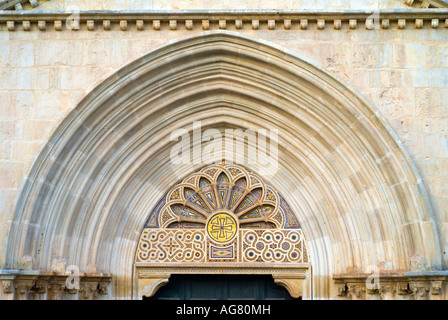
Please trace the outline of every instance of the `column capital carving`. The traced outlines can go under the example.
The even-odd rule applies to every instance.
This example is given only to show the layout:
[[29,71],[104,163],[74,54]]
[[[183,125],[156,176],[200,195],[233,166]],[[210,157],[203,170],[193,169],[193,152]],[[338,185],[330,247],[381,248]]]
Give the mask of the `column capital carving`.
[[421,281],[415,281],[417,282],[412,282],[409,284],[410,290],[411,290],[415,300],[427,300],[430,289],[429,283]]
[[438,280],[439,281],[431,281],[431,294],[434,295],[440,295],[442,287],[442,281]]
[[1,288],[3,292],[3,293],[8,294],[14,293],[14,280],[13,278],[11,279],[0,279],[1,284]]
[[378,292],[380,296],[381,300],[394,300],[398,290],[397,285],[396,283],[387,283],[383,284],[380,284],[379,287]]
[[[448,280],[448,273],[441,271],[442,272],[414,273],[378,273],[377,280],[373,287],[369,281],[369,274],[363,273],[337,274],[333,276],[334,281],[337,291],[336,296],[341,297],[345,295],[353,299],[375,298],[374,295],[383,300],[399,299],[400,300],[406,299],[425,300],[436,300],[443,299],[446,293],[444,291],[445,285]],[[364,291],[368,296],[363,296]]]
[[61,300],[62,298],[62,296],[65,290],[65,280],[61,280],[59,281],[53,281],[49,283],[47,292],[48,294],[48,300]]
[[36,281],[33,279],[17,279],[14,281],[15,295],[15,299],[18,300],[26,300],[28,299],[28,295],[35,284]]
[[366,291],[365,284],[359,283],[350,283],[346,285],[348,289],[347,292],[347,296],[353,300],[361,300],[365,299],[365,295]]
[[90,282],[81,282],[79,292],[79,300],[92,300],[98,296],[98,282],[92,282],[88,281]]

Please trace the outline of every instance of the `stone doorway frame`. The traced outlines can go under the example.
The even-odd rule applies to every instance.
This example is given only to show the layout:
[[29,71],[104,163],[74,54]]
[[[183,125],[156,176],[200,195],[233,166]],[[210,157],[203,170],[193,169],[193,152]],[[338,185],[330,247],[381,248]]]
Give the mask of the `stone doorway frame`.
[[242,275],[246,274],[255,275],[272,275],[275,284],[282,286],[287,289],[292,298],[298,298],[303,297],[303,283],[306,278],[306,273],[310,268],[310,264],[298,264],[293,266],[280,264],[268,264],[264,263],[254,264],[231,264],[227,263],[205,264],[201,265],[195,264],[160,264],[136,263],[137,291],[140,298],[154,296],[159,289],[168,283],[172,274],[189,274]]

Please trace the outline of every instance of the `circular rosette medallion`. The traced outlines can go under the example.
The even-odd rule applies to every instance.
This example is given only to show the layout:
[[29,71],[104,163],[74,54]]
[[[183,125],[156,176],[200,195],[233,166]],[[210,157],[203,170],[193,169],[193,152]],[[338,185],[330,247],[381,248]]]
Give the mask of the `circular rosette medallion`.
[[213,240],[217,242],[223,243],[232,240],[235,236],[237,232],[237,223],[235,219],[232,215],[225,213],[219,213],[212,216],[209,220],[207,224],[207,232],[209,237]]

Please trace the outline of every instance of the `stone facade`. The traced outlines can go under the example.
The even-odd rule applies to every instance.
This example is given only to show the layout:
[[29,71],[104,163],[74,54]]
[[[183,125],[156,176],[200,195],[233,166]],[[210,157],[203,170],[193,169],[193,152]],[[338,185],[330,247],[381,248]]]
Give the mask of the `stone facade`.
[[[65,265],[80,265],[81,271],[91,275],[97,291],[99,282],[113,281],[106,295],[96,295],[100,298],[137,298],[137,293],[131,291],[130,270],[120,272],[108,270],[105,266],[123,258],[114,256],[106,263],[95,261],[95,254],[83,260],[80,253],[64,257],[69,248],[53,246],[46,262],[39,265],[39,255],[47,249],[46,233],[52,233],[51,242],[70,238],[69,224],[82,224],[84,220],[61,220],[54,230],[47,230],[35,241],[19,240],[16,254],[30,263],[11,262],[11,230],[19,225],[23,233],[39,228],[48,221],[37,222],[26,216],[21,217],[19,208],[28,205],[21,196],[34,182],[33,167],[58,138],[67,118],[109,79],[121,77],[119,71],[140,58],[151,57],[151,52],[182,41],[209,34],[229,33],[279,48],[332,75],[376,110],[378,116],[407,156],[419,186],[423,186],[427,216],[417,221],[403,217],[407,223],[395,227],[406,229],[411,238],[415,228],[424,235],[437,235],[427,250],[413,247],[399,249],[394,234],[380,235],[385,230],[377,226],[385,222],[370,222],[376,238],[364,238],[357,216],[350,217],[342,208],[329,222],[344,225],[349,236],[342,240],[332,233],[316,238],[310,237],[311,264],[322,254],[314,248],[328,247],[331,256],[347,256],[346,248],[352,246],[354,261],[333,261],[325,272],[315,274],[323,284],[315,287],[314,297],[335,299],[358,298],[447,298],[448,241],[448,58],[448,5],[443,1],[310,1],[204,1],[52,1],[27,2],[0,12],[0,263],[4,270],[0,277],[3,282],[2,298],[21,297],[22,292],[35,292],[36,281],[43,277],[47,284],[59,275],[22,275],[27,272],[65,272]],[[364,189],[361,175],[359,192],[348,201],[369,202],[376,213],[386,209],[374,206],[388,196],[379,189]],[[367,268],[376,267],[385,286],[366,288]],[[140,230],[144,222],[144,215],[137,217],[125,216],[114,232],[131,223],[133,230]],[[304,213],[300,219],[306,235],[320,224]],[[158,199],[176,181],[173,175],[154,191]],[[356,188],[357,170],[353,168],[352,174],[342,178],[340,184],[354,183],[350,188]],[[139,234],[121,240],[135,252]],[[363,248],[379,250],[378,259],[363,258]],[[16,273],[14,277],[25,280],[12,284],[10,270],[29,270]],[[63,269],[50,269],[51,261],[62,261]],[[401,188],[402,180],[390,181],[389,188]],[[299,199],[291,203],[296,212],[300,211]],[[406,216],[407,212],[389,207],[399,215]],[[398,254],[402,254],[408,265],[400,264]],[[378,213],[379,220],[389,218]],[[107,223],[98,218],[97,225]],[[28,248],[26,243],[33,243],[34,248]],[[115,10],[89,12],[84,10]],[[99,250],[113,244],[98,246]],[[104,201],[104,210],[110,210]],[[58,13],[47,10],[63,10]],[[358,219],[367,219],[367,214]]]

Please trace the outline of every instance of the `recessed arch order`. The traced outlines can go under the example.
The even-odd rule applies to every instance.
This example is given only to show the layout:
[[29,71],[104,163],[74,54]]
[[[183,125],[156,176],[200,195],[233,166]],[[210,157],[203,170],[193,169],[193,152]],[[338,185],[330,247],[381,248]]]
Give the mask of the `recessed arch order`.
[[[314,297],[329,297],[333,274],[368,268],[386,262],[392,270],[406,271],[410,269],[410,259],[417,254],[424,260],[428,269],[439,269],[441,262],[438,238],[425,188],[410,158],[379,113],[358,94],[310,61],[275,45],[230,32],[203,32],[193,37],[172,42],[147,54],[121,69],[104,81],[85,97],[56,130],[36,161],[25,183],[11,226],[5,258],[7,268],[13,268],[23,256],[31,256],[35,270],[49,270],[53,260],[63,258],[70,264],[113,274],[113,294],[117,297],[132,297],[133,261],[140,235],[149,213],[163,195],[180,180],[203,167],[204,163],[173,164],[170,160],[170,151],[175,143],[169,138],[173,130],[183,128],[192,133],[194,122],[200,121],[203,129],[239,128],[256,130],[274,128],[278,130],[278,169],[268,180],[288,201],[303,228],[313,268]],[[263,167],[256,163],[248,166],[251,171],[261,173]]]

